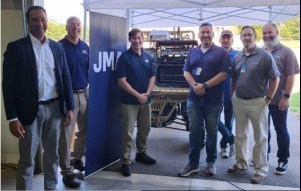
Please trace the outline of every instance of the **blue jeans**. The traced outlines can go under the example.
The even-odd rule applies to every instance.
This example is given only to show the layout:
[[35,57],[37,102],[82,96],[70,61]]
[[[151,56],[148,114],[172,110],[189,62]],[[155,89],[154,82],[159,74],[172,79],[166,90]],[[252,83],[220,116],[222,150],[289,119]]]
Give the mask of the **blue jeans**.
[[[231,100],[226,102],[224,102],[224,119],[225,123],[219,121],[218,126],[218,131],[222,134],[222,138],[220,142],[220,146],[221,148],[225,148],[227,147],[227,143],[229,143],[229,145],[233,145],[234,143],[234,137],[232,133],[233,123],[233,118],[234,120],[233,113],[233,109]],[[222,112],[222,109],[221,110]]]
[[199,167],[199,162],[201,146],[203,142],[201,134],[203,134],[204,128],[204,120],[205,122],[205,126],[207,134],[206,135],[206,151],[207,155],[206,162],[211,164],[215,163],[217,156],[217,151],[216,147],[217,143],[217,132],[220,113],[221,105],[217,104],[207,104],[203,103],[201,104],[193,102],[188,100],[187,102],[187,106],[189,125],[190,130],[189,139],[189,163],[191,167],[195,168]]
[[290,145],[290,137],[287,128],[287,116],[288,110],[281,111],[277,105],[269,105],[269,111],[271,115],[274,126],[276,131],[277,137],[278,150],[277,152],[278,162],[288,162],[288,159],[290,155],[289,151]]

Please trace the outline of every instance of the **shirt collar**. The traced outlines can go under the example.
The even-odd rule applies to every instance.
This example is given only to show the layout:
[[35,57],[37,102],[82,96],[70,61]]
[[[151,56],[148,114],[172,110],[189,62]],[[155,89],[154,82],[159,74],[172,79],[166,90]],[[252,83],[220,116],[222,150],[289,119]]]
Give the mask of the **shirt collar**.
[[[259,49],[260,49],[256,44],[255,47],[252,51],[253,52],[248,53],[250,54],[248,55],[257,54]],[[245,53],[244,48],[241,52],[242,55],[245,56],[246,56]]]
[[[208,50],[211,49],[216,49],[217,47],[213,42],[212,44],[208,49]],[[201,49],[202,45],[201,47],[201,43],[199,46],[199,49]]]
[[[31,34],[29,32],[29,34],[32,44],[36,45],[40,45],[41,46],[42,45],[40,41]],[[45,40],[44,44],[49,44],[49,40],[45,35]]]
[[[130,46],[129,50],[131,54],[133,54],[138,55]],[[144,52],[144,49],[142,47],[141,50],[141,56]]]

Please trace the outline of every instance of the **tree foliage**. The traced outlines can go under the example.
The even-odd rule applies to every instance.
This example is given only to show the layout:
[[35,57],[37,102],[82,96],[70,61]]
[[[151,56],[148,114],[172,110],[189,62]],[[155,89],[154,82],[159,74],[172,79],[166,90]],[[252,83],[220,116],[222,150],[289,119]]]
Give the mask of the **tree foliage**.
[[278,23],[278,27],[280,35],[283,38],[281,39],[290,40],[300,40],[300,17],[298,17],[293,19],[292,19],[282,23]]
[[[300,40],[300,17],[299,17],[288,20],[287,22],[276,23],[279,33],[280,39],[291,40]],[[255,30],[256,31],[257,39],[259,42],[262,38],[262,25],[256,25],[252,26]],[[243,26],[238,26],[240,32]]]
[[48,28],[46,32],[47,37],[57,41],[63,38],[66,34],[66,25],[64,24],[59,24],[54,21],[50,21],[52,20],[48,21]]
[[[58,23],[55,21],[49,20],[48,23],[48,28],[46,32],[47,37],[52,39],[53,40],[58,41],[65,37],[65,36],[67,33],[66,29],[66,25],[64,24]],[[87,35],[86,39],[89,39],[89,28],[87,28]],[[83,39],[83,26],[80,28],[82,28],[81,37],[79,38]]]

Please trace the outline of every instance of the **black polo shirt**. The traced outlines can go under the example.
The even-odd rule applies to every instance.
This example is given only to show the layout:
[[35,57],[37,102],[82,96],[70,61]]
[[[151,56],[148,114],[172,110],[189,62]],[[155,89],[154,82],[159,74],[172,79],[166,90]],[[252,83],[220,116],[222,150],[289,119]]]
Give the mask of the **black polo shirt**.
[[[118,60],[116,69],[117,73],[118,79],[123,78],[125,77],[127,82],[130,84],[133,89],[140,93],[146,93],[149,85],[149,79],[154,76],[155,76],[155,72],[153,62],[151,56],[146,53],[143,49],[140,56],[136,53],[130,48],[120,56]],[[121,103],[126,104],[128,104],[141,105],[136,97],[129,94],[122,89],[121,94]],[[150,103],[150,96],[149,99],[147,103]]]

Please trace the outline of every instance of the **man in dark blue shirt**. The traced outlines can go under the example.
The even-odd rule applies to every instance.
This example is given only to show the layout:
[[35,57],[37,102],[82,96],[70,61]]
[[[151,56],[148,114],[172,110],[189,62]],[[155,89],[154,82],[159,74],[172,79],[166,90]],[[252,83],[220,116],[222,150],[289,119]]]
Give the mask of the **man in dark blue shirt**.
[[131,170],[130,166],[131,162],[131,146],[133,142],[133,135],[135,123],[137,122],[137,132],[136,143],[137,151],[135,161],[147,164],[154,164],[157,162],[146,154],[147,146],[147,139],[150,131],[151,123],[151,105],[150,94],[153,88],[155,79],[155,72],[151,57],[142,49],[143,41],[143,35],[141,30],[137,29],[133,29],[128,33],[129,41],[131,44],[129,49],[120,56],[117,63],[117,67],[118,83],[122,89],[121,93],[122,115],[121,123],[122,129],[122,153],[121,157],[122,169],[122,175],[127,176],[131,176]]
[[217,143],[217,131],[222,101],[223,89],[223,80],[226,78],[228,69],[230,65],[230,61],[226,50],[213,44],[212,40],[214,36],[212,24],[208,23],[203,23],[199,28],[199,37],[201,41],[201,46],[190,50],[183,69],[184,71],[184,76],[190,87],[190,93],[188,97],[187,104],[188,116],[190,133],[189,136],[189,163],[179,172],[179,176],[188,176],[192,173],[199,171],[199,162],[202,139],[201,134],[203,130],[204,120],[207,134],[206,137],[206,150],[207,156],[206,161],[207,165],[206,169],[206,173],[211,176],[216,174],[215,162],[217,157],[217,151],[216,147]]
[[[70,17],[67,21],[66,25],[67,35],[63,39],[59,41],[64,47],[66,55],[71,78],[72,82],[74,102],[75,103],[74,116],[75,119],[69,128],[62,128],[60,139],[60,145],[59,149],[60,163],[61,173],[63,177],[63,182],[68,186],[72,188],[80,187],[80,182],[73,172],[73,167],[80,171],[84,171],[85,169],[84,163],[81,160],[85,153],[86,145],[87,119],[87,115],[88,107],[87,109],[88,99],[88,89],[87,89],[89,81],[88,75],[89,63],[89,48],[87,44],[80,39],[81,29],[81,24],[80,20],[76,17]],[[78,130],[75,134],[76,134],[76,138],[74,141],[74,147],[70,158],[70,146],[75,125],[76,122]]]
[[[227,158],[233,156],[235,153],[234,137],[232,133],[232,129],[233,125],[234,117],[232,104],[230,90],[230,77],[232,69],[230,66],[226,80],[224,82],[224,102],[223,106],[224,114],[224,123],[220,120],[218,125],[218,129],[221,134],[222,134],[222,138],[220,142],[221,154],[222,158]],[[233,33],[229,30],[225,30],[220,33],[222,34],[221,35],[219,41],[220,42],[222,47],[225,48],[228,53],[231,63],[232,61],[233,63],[235,55],[239,52],[233,49],[232,50],[233,38]],[[230,147],[230,151],[228,153],[227,146],[228,142]]]

